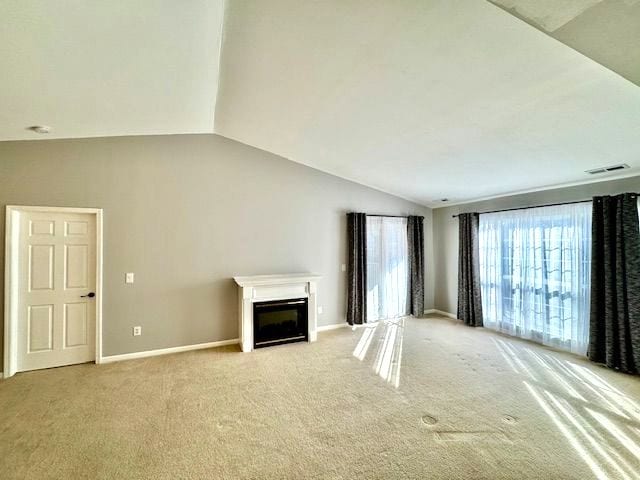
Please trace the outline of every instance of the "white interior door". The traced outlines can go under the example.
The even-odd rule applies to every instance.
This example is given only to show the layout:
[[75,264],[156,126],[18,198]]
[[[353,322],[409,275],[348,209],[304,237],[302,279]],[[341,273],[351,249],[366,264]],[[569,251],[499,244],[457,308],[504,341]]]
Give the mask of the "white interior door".
[[95,214],[75,213],[55,213],[23,211],[20,215],[18,258],[18,277],[17,370],[22,371],[95,361],[96,293],[96,218]]

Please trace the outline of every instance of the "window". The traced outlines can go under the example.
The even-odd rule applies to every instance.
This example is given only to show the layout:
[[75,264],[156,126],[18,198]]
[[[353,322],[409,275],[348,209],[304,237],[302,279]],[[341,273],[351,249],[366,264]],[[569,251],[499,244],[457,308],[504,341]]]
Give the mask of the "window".
[[400,317],[406,315],[408,311],[408,255],[407,218],[367,216],[366,220],[367,236],[367,317],[368,322]]
[[480,253],[480,272],[484,325],[499,331],[584,355],[588,344],[591,248],[591,203],[573,204],[480,215],[479,239]]

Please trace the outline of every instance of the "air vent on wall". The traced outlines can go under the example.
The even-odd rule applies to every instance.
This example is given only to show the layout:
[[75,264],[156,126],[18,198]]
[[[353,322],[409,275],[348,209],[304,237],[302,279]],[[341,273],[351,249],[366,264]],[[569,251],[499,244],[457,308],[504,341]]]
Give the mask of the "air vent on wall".
[[628,164],[616,164],[618,165],[613,165],[589,170],[585,171],[587,173],[592,175],[601,174],[614,171],[631,168]]

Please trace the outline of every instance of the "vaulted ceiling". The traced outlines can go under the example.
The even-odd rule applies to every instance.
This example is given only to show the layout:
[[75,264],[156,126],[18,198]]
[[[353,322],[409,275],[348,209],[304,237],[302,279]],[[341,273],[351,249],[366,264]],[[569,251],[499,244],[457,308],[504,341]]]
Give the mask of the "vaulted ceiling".
[[[146,134],[214,132],[310,166],[434,207],[445,196],[453,202],[593,180],[583,170],[619,163],[631,165],[622,175],[640,174],[640,90],[631,74],[599,64],[554,34],[602,3],[595,0],[563,2],[564,8],[552,8],[555,2],[545,1],[547,14],[529,0],[454,0],[322,0],[226,0],[177,2],[80,2],[69,0],[25,0],[0,3],[0,140],[35,138],[25,126],[50,123],[54,129],[48,138]],[[572,34],[586,43],[584,25]],[[634,8],[636,0],[618,0]]]
[[223,18],[223,0],[200,0],[178,1],[165,0],[105,1],[62,0],[2,0],[0,4],[0,140],[43,138],[25,128],[35,125],[50,125],[53,131],[45,138],[65,138],[128,135],[212,132],[219,73],[218,69]]
[[640,0],[564,0],[560,2],[556,0],[489,0],[505,10],[563,43],[619,74],[635,84],[640,86]]

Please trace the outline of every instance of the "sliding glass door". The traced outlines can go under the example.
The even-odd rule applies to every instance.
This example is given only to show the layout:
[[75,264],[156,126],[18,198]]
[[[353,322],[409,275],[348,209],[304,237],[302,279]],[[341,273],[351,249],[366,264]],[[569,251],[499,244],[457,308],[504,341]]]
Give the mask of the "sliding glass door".
[[588,345],[591,239],[591,203],[576,204],[520,210],[480,215],[480,230],[479,234],[482,305],[485,326],[516,336],[529,339],[584,355]]
[[366,222],[367,240],[367,322],[373,322],[385,319],[395,318],[407,315],[408,309],[408,259],[407,218],[367,216]]

